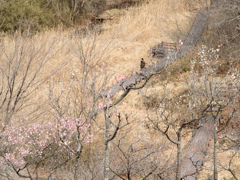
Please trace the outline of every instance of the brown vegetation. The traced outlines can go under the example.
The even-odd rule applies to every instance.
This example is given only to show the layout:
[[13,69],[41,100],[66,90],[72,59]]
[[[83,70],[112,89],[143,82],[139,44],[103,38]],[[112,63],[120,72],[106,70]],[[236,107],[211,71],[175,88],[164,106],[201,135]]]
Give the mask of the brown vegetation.
[[[73,179],[73,166],[78,160],[79,178],[96,179],[102,179],[104,148],[108,148],[110,168],[107,174],[116,179],[132,179],[175,178],[172,172],[176,172],[177,149],[168,140],[161,131],[155,131],[158,127],[163,128],[170,126],[169,134],[175,141],[177,137],[176,131],[182,123],[190,121],[204,112],[207,104],[212,102],[211,98],[215,96],[208,91],[210,86],[205,84],[203,77],[206,67],[199,62],[198,52],[202,43],[209,43],[210,48],[222,44],[219,61],[221,65],[217,67],[215,76],[209,83],[216,86],[216,82],[225,82],[227,78],[234,76],[235,80],[239,83],[238,68],[235,73],[231,71],[239,67],[239,39],[237,23],[239,15],[228,9],[228,5],[219,1],[218,8],[222,8],[227,15],[220,23],[216,23],[224,14],[213,8],[213,14],[209,21],[208,28],[195,49],[180,60],[170,66],[159,76],[154,76],[142,90],[131,92],[127,97],[108,112],[108,108],[98,109],[99,104],[107,103],[109,98],[97,97],[98,92],[115,83],[115,77],[121,75],[128,75],[139,71],[140,59],[144,58],[148,66],[153,64],[147,56],[150,48],[162,41],[175,42],[186,37],[197,11],[206,1],[197,3],[185,0],[160,0],[143,2],[137,6],[129,7],[118,14],[116,20],[106,21],[90,30],[82,31],[54,29],[39,33],[31,37],[24,37],[17,33],[13,36],[5,36],[0,38],[1,58],[0,62],[2,77],[1,84],[1,103],[5,98],[9,100],[9,105],[1,105],[1,123],[11,123],[12,120],[25,118],[32,122],[52,121],[58,116],[84,117],[87,123],[92,125],[90,131],[95,137],[92,145],[84,147],[81,156],[75,156],[59,171],[55,171],[56,178],[63,179],[66,175]],[[226,107],[220,108],[223,119],[217,130],[221,129],[225,124],[224,133],[228,138],[217,142],[219,150],[218,158],[229,159],[228,163],[218,161],[219,179],[235,177],[239,178],[239,162],[238,151],[233,148],[239,147],[239,141],[233,138],[232,133],[239,134],[239,111],[228,121],[233,109],[239,109],[239,102],[235,102]],[[212,175],[212,147],[209,154],[199,179],[205,179]],[[196,128],[197,123],[183,128],[182,147],[191,139],[191,130]],[[48,175],[48,169],[51,165],[50,161],[41,165],[40,176]],[[4,88],[8,86],[13,95],[15,101],[11,101],[10,96],[2,96],[7,92]],[[21,82],[29,68],[29,75],[26,79],[27,84],[21,89]],[[166,119],[156,125],[159,116]],[[17,83],[14,87],[9,86],[10,82]],[[111,101],[115,102],[118,98],[117,94]],[[20,88],[22,96],[17,97]],[[112,128],[110,132],[106,132],[107,127]],[[108,125],[106,119],[112,120]],[[193,59],[197,62],[192,66]],[[19,69],[13,69],[20,64]],[[104,18],[109,18],[104,13]],[[108,15],[112,20],[112,14]],[[214,64],[209,66],[215,68]],[[5,176],[4,171],[0,172]]]

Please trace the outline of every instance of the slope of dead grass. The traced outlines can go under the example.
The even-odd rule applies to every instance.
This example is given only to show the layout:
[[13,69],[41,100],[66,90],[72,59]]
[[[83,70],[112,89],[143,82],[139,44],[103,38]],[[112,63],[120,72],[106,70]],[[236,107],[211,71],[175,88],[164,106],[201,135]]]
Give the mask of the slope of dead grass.
[[[51,78],[35,90],[31,100],[34,105],[29,109],[24,109],[24,113],[21,111],[18,117],[25,117],[25,114],[29,113],[36,109],[35,113],[38,113],[40,117],[45,117],[42,119],[51,119],[56,113],[51,114],[51,106],[49,102],[49,92],[51,84],[56,87],[52,90],[57,94],[67,94],[70,82],[76,77],[81,78],[82,67],[78,57],[79,50],[88,51],[88,47],[95,46],[92,61],[100,61],[97,69],[101,72],[104,68],[104,75],[112,74],[108,85],[115,83],[114,77],[123,74],[129,75],[133,72],[139,71],[139,63],[142,56],[146,60],[147,66],[151,64],[147,55],[150,48],[162,41],[172,42],[176,42],[180,39],[184,38],[189,29],[198,6],[196,3],[190,3],[186,0],[155,0],[147,1],[138,6],[130,7],[121,15],[117,21],[110,21],[104,22],[101,26],[101,32],[95,37],[90,32],[86,37],[76,34],[74,30],[70,30],[52,29],[36,35],[30,39],[33,46],[39,47],[44,45],[44,52],[48,51],[51,44],[54,40],[54,45],[51,51],[51,57],[41,73],[42,77],[52,76]],[[141,95],[136,91],[130,94],[125,100],[125,106],[122,110],[123,113],[127,108],[129,112],[136,114],[135,118],[140,120],[137,124],[145,120],[145,116],[146,112],[139,106]],[[14,50],[14,42],[11,37],[6,37],[2,39],[6,48],[9,52]],[[61,101],[68,101],[67,96]],[[139,126],[142,130],[144,130],[144,126]],[[44,58],[39,55],[39,59]],[[106,62],[108,66],[104,67]],[[78,47],[82,45],[82,49]]]
[[[48,99],[48,88],[51,83],[58,87],[54,92],[66,90],[69,82],[75,77],[81,78],[82,65],[78,57],[80,51],[89,51],[94,44],[93,55],[88,57],[93,62],[99,61],[98,69],[100,72],[104,70],[105,75],[107,74],[111,75],[108,85],[115,83],[114,77],[123,74],[129,75],[133,72],[139,71],[139,64],[141,57],[145,58],[147,65],[152,65],[151,64],[147,55],[150,48],[162,41],[176,42],[180,37],[183,38],[189,28],[189,25],[194,17],[194,13],[193,9],[198,6],[195,4],[190,4],[185,0],[160,0],[156,1],[148,1],[138,6],[130,7],[125,12],[125,14],[120,17],[118,21],[110,21],[106,22],[101,25],[101,33],[95,37],[91,32],[85,37],[75,33],[74,31],[68,31],[59,29],[55,30],[53,29],[36,35],[30,39],[30,43],[37,48],[43,46],[46,53],[54,40],[54,45],[51,50],[51,57],[41,73],[41,76],[51,75],[51,78],[44,84],[35,91],[36,100],[40,98],[45,103]],[[6,37],[2,39],[6,47],[6,51],[14,51],[14,42],[11,37]],[[131,105],[137,103],[139,98],[132,99]],[[181,37],[178,32],[179,28],[181,29]],[[36,60],[44,57],[39,55]],[[55,71],[54,75],[50,74]]]
[[[44,44],[47,52],[51,40],[56,39],[52,52],[55,52],[42,73],[42,76],[51,75],[51,78],[43,84],[34,92],[32,101],[37,102],[40,110],[42,108],[41,112],[49,112],[51,108],[48,104],[49,88],[50,84],[54,84],[57,88],[53,89],[55,93],[67,92],[70,81],[75,77],[81,78],[82,67],[78,57],[78,47],[81,42],[84,46],[83,49],[87,52],[86,46],[92,43],[97,47],[93,50],[95,55],[93,59],[99,60],[98,71],[104,70],[105,75],[111,75],[108,85],[115,83],[114,77],[123,74],[129,75],[133,72],[139,71],[140,60],[143,56],[148,65],[152,65],[147,55],[150,48],[162,41],[173,42],[178,42],[178,40],[184,38],[189,29],[199,5],[189,3],[188,0],[151,0],[145,2],[138,6],[134,7],[130,7],[121,15],[117,21],[108,21],[102,24],[101,31],[94,40],[92,35],[83,38],[71,30],[50,30],[36,35],[32,38],[32,42],[35,46]],[[136,119],[131,129],[138,129],[132,133],[132,138],[139,136],[140,131],[151,139],[151,133],[146,134],[146,129],[143,122],[146,121],[146,111],[141,106],[141,93],[134,91],[124,100],[124,105],[119,105],[119,111],[123,113],[133,113],[132,119]],[[9,49],[13,48],[13,43],[10,37],[2,39]],[[177,91],[183,91],[185,87],[178,84],[170,83],[171,88],[176,88]],[[47,115],[43,113],[46,119],[50,119],[54,114]],[[157,87],[157,91],[161,91],[161,87]],[[54,71],[57,71],[52,75],[50,73]],[[100,121],[104,118],[100,115]],[[109,65],[106,68],[105,62]]]
[[[125,15],[121,17],[117,24],[112,24],[110,21],[103,25],[103,29],[108,29],[102,35],[104,36],[110,32],[115,33],[117,32],[117,39],[118,47],[110,55],[110,64],[115,64],[117,61],[117,71],[121,71],[122,74],[128,73],[134,71],[139,71],[139,62],[141,57],[145,58],[149,66],[150,62],[147,56],[149,49],[153,46],[161,42],[161,41],[174,42],[178,41],[180,37],[172,36],[174,35],[169,36],[169,27],[176,30],[176,23],[175,19],[178,20],[178,25],[185,34],[189,27],[189,23],[191,21],[186,14],[190,12],[183,9],[184,1],[171,1],[150,1],[141,5],[138,7],[130,7]],[[188,22],[188,24],[180,23],[182,22]]]

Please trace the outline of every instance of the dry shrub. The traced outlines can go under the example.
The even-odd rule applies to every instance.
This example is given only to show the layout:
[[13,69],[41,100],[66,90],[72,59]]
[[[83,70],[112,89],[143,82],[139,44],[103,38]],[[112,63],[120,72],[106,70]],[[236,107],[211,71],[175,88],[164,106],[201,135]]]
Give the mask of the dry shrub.
[[228,54],[236,58],[238,53],[239,48],[240,36],[239,32],[240,32],[239,28],[240,20],[239,21],[240,14],[239,5],[240,1],[238,0],[229,1],[225,0],[218,0],[216,4],[211,8],[211,15],[209,20],[208,29],[208,33],[207,37],[209,45],[211,43],[215,45],[223,44],[224,46],[224,55],[228,56],[228,58],[229,58]]

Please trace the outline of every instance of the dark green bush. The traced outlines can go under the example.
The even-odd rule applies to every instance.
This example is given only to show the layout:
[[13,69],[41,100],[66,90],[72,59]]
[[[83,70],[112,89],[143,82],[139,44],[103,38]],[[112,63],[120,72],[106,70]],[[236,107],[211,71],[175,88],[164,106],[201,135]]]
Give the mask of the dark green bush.
[[4,0],[0,1],[0,30],[6,32],[12,32],[18,29],[22,31],[29,31],[33,32],[42,30],[43,28],[51,25],[52,16],[49,10],[47,9],[41,8],[41,1],[37,0],[13,0],[7,1]]
[[40,31],[47,27],[52,27],[56,26],[60,24],[66,27],[77,25],[82,23],[91,16],[88,15],[91,14],[96,15],[104,10],[106,4],[105,0],[84,1],[62,0],[0,0],[0,31],[9,32],[13,32],[20,29],[22,31],[30,33]]

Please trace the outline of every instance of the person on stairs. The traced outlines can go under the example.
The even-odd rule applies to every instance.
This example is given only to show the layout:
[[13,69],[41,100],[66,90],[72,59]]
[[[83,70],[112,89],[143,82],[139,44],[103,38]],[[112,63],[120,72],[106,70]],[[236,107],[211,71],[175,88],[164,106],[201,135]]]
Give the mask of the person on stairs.
[[141,58],[140,68],[141,72],[145,67],[145,62],[143,58]]

